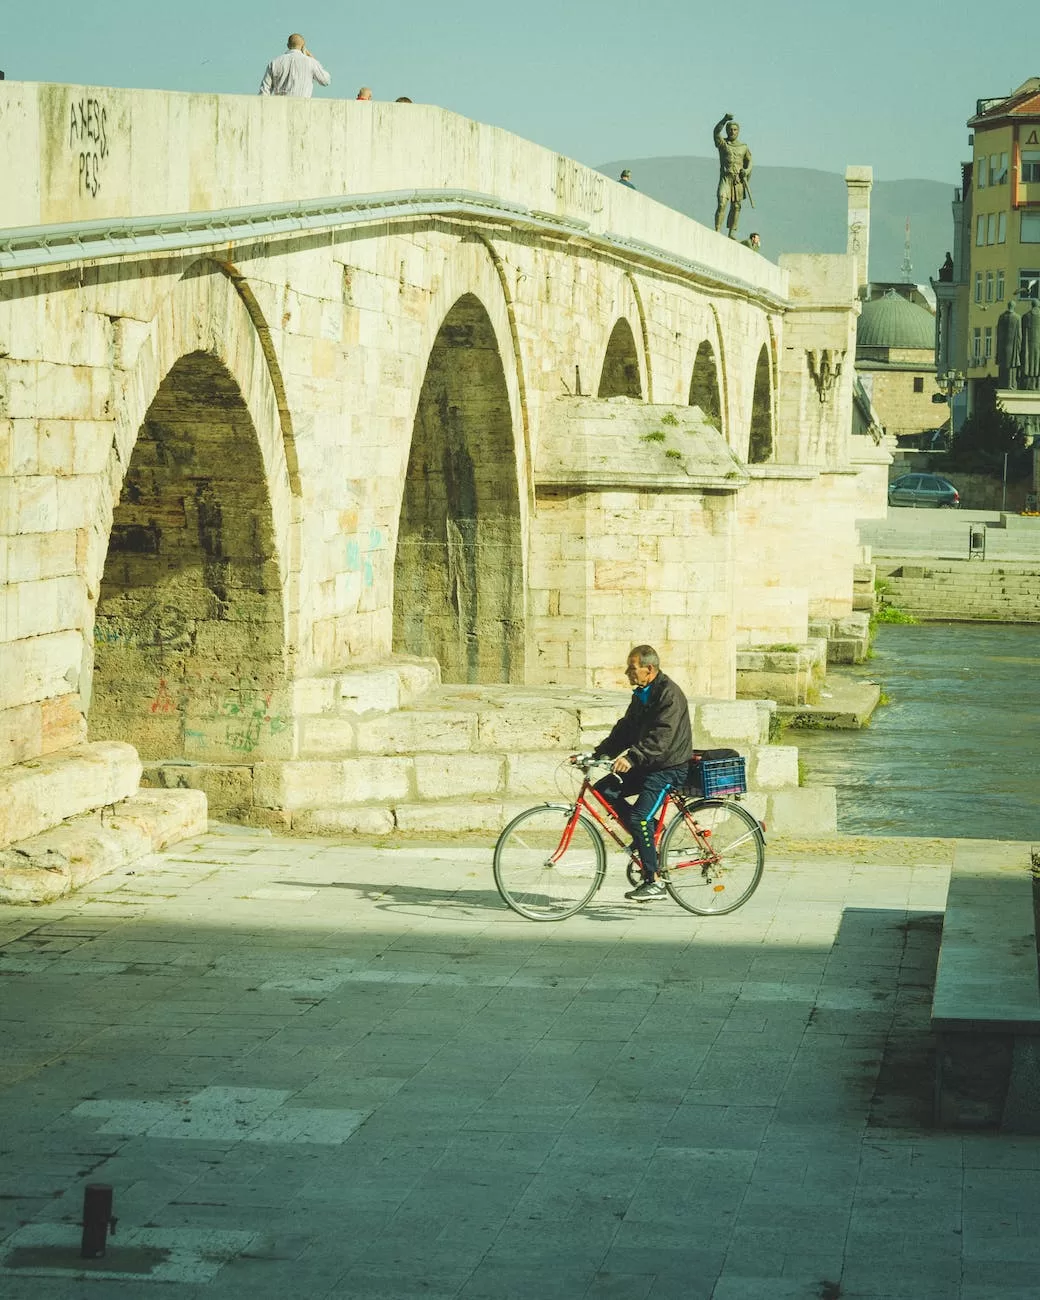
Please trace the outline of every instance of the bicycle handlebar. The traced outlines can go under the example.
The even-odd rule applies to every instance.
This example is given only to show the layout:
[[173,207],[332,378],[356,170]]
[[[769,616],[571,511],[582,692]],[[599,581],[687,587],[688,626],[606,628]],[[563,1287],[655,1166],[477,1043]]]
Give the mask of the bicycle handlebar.
[[578,753],[570,756],[570,761],[573,765],[581,767],[586,772],[597,766],[610,767],[613,761],[612,759],[600,756],[598,757],[590,753]]

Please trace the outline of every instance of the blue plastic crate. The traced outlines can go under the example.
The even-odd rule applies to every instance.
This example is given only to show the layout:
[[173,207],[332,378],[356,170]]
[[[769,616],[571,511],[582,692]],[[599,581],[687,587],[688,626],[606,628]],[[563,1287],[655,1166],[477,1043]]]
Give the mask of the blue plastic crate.
[[746,774],[746,764],[743,756],[729,758],[715,758],[693,759],[690,764],[690,787],[693,791],[706,797],[714,797],[741,794],[747,791]]

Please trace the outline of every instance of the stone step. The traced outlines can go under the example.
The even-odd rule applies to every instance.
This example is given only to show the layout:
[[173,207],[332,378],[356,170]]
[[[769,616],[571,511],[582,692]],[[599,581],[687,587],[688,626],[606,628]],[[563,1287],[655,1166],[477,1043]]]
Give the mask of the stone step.
[[[334,756],[433,753],[451,754],[574,749],[600,741],[627,706],[627,692],[573,690],[569,688],[521,688],[497,686],[442,686],[430,690],[415,703],[395,711],[363,714],[325,713],[306,716],[300,720],[298,753],[301,758],[326,759]],[[693,700],[690,705],[695,745],[706,747],[739,747],[766,742],[772,705],[762,700]]]
[[401,657],[379,665],[363,666],[301,679],[292,686],[295,717],[312,715],[353,717],[372,712],[388,712],[406,707],[440,685],[440,669],[437,660]]
[[827,642],[820,637],[800,645],[749,646],[736,652],[737,693],[739,697],[758,700],[769,699],[780,705],[806,703],[821,687],[826,676]]
[[[627,692],[493,686],[438,686],[414,704],[392,712],[370,711],[362,715],[315,715],[304,719],[300,757],[238,764],[212,764],[179,760],[149,764],[143,779],[149,787],[199,789],[207,795],[213,815],[252,824],[317,830],[319,822],[334,828],[365,828],[366,833],[388,833],[396,828],[396,809],[462,799],[493,804],[561,798],[561,770],[567,798],[575,792],[574,771],[564,765],[569,754],[600,742],[629,701]],[[749,786],[763,794],[798,789],[797,749],[767,744],[774,705],[771,701],[694,699],[690,702],[696,748],[732,747],[747,756]],[[406,812],[405,820],[422,816]]]
[[830,664],[848,664],[864,662],[869,648],[870,630],[870,613],[864,609],[857,609],[842,618],[836,619],[810,619],[808,629],[810,637],[821,637],[826,639],[828,647],[827,659]]
[[[290,824],[293,831],[303,834],[385,836],[435,836],[477,834],[487,836],[489,852],[502,828],[520,811],[543,802],[566,803],[562,794],[544,799],[495,797],[395,802],[392,807],[371,805],[317,807],[293,813]],[[833,787],[805,787],[766,793],[750,793],[741,801],[748,810],[765,822],[768,834],[813,838],[836,833],[836,794]]]
[[195,790],[149,790],[116,802],[113,807],[70,818],[62,824],[0,849],[0,904],[39,904],[53,901],[104,874],[127,865],[190,836],[205,834],[208,826],[205,794]]
[[[315,810],[341,810],[345,816],[353,809],[365,808],[365,822],[384,823],[375,810],[391,811],[402,805],[434,803],[446,799],[517,800],[572,798],[578,787],[577,771],[566,762],[570,749],[444,755],[440,753],[263,762],[252,767],[178,762],[149,765],[142,779],[151,788],[204,790],[213,816],[273,826],[296,825],[300,816]],[[758,745],[744,747],[750,788],[762,794],[798,789],[797,748],[790,746]]]
[[132,746],[119,742],[88,742],[0,769],[0,849],[15,842],[38,835],[68,819],[125,799],[137,791],[142,769],[136,750]]

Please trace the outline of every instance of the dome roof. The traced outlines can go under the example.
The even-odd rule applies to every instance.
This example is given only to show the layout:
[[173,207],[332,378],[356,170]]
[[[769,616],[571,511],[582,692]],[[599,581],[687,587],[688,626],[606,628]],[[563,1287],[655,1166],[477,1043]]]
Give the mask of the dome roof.
[[857,326],[857,348],[895,348],[934,351],[935,339],[935,319],[928,310],[913,303],[894,290],[888,290],[883,296],[863,302]]

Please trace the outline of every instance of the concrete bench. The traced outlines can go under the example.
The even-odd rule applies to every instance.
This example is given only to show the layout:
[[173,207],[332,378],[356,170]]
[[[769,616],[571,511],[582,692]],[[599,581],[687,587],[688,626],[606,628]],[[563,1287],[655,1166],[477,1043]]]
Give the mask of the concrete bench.
[[957,844],[952,868],[930,1020],[936,1037],[935,1124],[947,1128],[999,1128],[1017,1132],[1040,1132],[1040,990],[1029,848],[1020,844],[964,841]]

